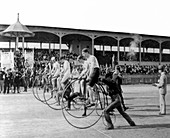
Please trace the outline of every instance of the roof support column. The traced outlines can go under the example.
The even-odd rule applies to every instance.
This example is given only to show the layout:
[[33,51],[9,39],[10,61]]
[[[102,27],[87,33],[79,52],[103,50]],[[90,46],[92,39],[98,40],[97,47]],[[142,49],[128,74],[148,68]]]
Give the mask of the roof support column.
[[60,58],[62,55],[62,51],[61,47],[62,41],[62,37],[63,36],[59,35],[59,54]]
[[92,37],[92,55],[94,55],[94,37]]
[[124,55],[127,54],[125,53],[126,49],[125,45],[124,44]]
[[161,45],[162,43],[162,41],[159,41],[159,53],[160,51],[159,58],[159,64],[161,64],[162,60],[162,52],[163,50]]
[[139,43],[139,65],[141,65],[141,40]]
[[92,40],[92,52],[91,50],[92,54],[93,56],[94,54],[94,41],[97,36],[95,35],[88,34],[90,35],[88,35]]
[[105,56],[105,45],[101,45],[103,46],[102,50],[103,48],[103,56]]
[[23,36],[22,38],[22,53],[24,56],[25,51],[24,53],[24,42],[25,40]]
[[145,57],[145,49],[143,45],[143,60]]
[[55,43],[53,43],[53,51],[55,48]]
[[81,45],[80,41],[78,45],[79,51],[79,55],[81,55]]
[[63,56],[62,55],[62,51],[61,47],[62,43],[62,37],[66,34],[61,32],[56,32],[56,34],[59,38],[59,57]]
[[9,41],[9,48],[11,51],[11,41]]
[[51,54],[51,42],[49,42],[49,54]]
[[19,37],[17,35],[16,39],[15,48],[15,52],[17,48],[18,49]]
[[118,38],[117,41],[118,41],[117,44],[117,49],[118,47],[117,54],[117,61],[119,66],[120,56],[120,38]]
[[42,42],[40,42],[40,49],[42,49]]

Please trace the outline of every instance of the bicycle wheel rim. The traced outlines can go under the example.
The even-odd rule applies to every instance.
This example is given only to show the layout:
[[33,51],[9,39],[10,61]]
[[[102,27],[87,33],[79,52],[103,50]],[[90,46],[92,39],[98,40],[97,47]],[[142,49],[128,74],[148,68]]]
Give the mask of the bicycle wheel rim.
[[[71,116],[75,118],[84,118],[90,116],[96,109],[96,106],[95,107],[95,108],[91,109],[93,108],[87,108],[88,112],[88,114],[86,116],[82,116],[82,112],[81,111],[81,115],[77,115],[73,114],[73,110],[66,110],[67,106],[65,103],[65,106],[62,106],[62,110],[64,110]],[[79,79],[76,79],[74,80],[68,84],[64,91],[63,95],[62,100],[63,101],[63,99],[67,89],[70,87],[73,88],[71,87],[74,82],[78,80]],[[72,91],[74,90],[72,89],[71,89]],[[97,105],[98,104],[94,104],[96,105]],[[73,91],[73,93],[74,93],[74,92]],[[75,110],[74,109],[74,111],[75,111]],[[77,109],[77,111],[78,111],[78,110]],[[89,112],[89,111],[90,111],[91,112]],[[80,114],[80,113],[79,112],[79,114]],[[62,102],[62,103],[63,103],[63,102]]]
[[44,103],[44,99],[42,98],[40,98],[39,94],[38,89],[42,89],[40,85],[39,87],[37,83],[39,82],[37,81],[41,81],[36,78],[33,83],[32,90],[34,97],[39,101]]
[[[98,116],[97,120],[96,117],[97,116],[93,116],[95,119],[95,121],[93,123],[85,125],[85,126],[76,125],[77,123],[77,121],[79,121],[83,119],[89,118],[91,114],[87,115],[89,116],[81,117],[83,116],[79,117],[76,117],[70,114],[66,109],[67,106],[63,105],[62,110],[63,116],[68,123],[72,126],[79,129],[85,129],[89,128],[93,126],[101,119],[102,115],[100,116]],[[66,115],[66,114],[70,117],[74,119],[75,121],[76,119],[76,124],[75,124],[70,120],[68,118]],[[64,95],[63,93],[62,101],[63,101]],[[67,89],[69,86],[66,87],[66,88]],[[94,109],[93,112],[95,109],[94,107]]]
[[[111,111],[110,117],[113,125],[116,123],[116,115],[112,112]],[[106,126],[108,126],[106,121],[105,118],[104,113],[103,111],[102,120],[103,124]]]

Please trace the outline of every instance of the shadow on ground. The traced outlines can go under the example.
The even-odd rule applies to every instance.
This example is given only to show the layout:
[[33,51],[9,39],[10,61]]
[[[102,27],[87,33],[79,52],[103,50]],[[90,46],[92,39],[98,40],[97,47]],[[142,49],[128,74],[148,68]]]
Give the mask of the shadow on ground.
[[170,124],[147,124],[143,125],[138,125],[134,127],[126,126],[119,126],[118,129],[139,129],[152,128],[170,128]]

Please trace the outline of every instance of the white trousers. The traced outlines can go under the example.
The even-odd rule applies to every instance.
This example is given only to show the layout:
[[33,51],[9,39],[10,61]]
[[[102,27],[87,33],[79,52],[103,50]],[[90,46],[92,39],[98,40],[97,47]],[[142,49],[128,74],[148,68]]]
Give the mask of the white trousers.
[[159,101],[160,99],[159,103],[160,101],[160,113],[165,114],[166,114],[166,105],[165,98],[165,94],[159,94],[159,99],[160,97]]

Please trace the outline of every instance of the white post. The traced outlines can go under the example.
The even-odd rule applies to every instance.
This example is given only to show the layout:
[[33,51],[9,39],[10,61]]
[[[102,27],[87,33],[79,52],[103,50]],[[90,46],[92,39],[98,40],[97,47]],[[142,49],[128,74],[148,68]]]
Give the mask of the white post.
[[17,35],[16,39],[15,50],[18,48],[19,37]]
[[22,53],[24,57],[24,37],[22,37]]
[[62,40],[62,36],[59,36],[59,54],[61,58],[62,54],[62,50],[61,48]]
[[92,55],[94,55],[94,38],[92,38]]
[[119,43],[120,39],[118,39],[118,44],[117,57],[117,61],[119,65],[120,57],[120,45],[119,47],[120,43],[120,41]]

